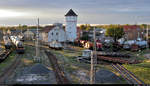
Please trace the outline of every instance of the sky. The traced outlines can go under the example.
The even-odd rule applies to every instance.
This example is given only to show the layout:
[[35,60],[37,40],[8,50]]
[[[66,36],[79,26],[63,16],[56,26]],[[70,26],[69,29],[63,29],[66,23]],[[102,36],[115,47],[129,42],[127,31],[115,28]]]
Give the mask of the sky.
[[78,24],[139,24],[146,23],[144,24],[150,23],[150,0],[1,0],[0,3],[0,25],[17,25],[21,24],[32,25],[36,25],[38,17],[40,20],[40,24],[52,24],[56,22],[63,23],[65,24],[65,19],[64,15],[70,10],[68,9],[73,9],[74,11],[78,16]]

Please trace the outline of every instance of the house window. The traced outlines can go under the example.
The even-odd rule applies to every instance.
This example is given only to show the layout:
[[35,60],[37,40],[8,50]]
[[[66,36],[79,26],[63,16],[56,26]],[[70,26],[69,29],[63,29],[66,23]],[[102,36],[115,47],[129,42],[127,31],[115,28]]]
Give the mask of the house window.
[[58,33],[55,34],[58,35]]

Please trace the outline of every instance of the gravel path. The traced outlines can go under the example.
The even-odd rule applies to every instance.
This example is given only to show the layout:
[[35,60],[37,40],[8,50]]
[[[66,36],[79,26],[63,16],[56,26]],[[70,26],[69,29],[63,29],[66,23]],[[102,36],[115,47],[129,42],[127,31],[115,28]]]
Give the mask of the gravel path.
[[97,85],[98,83],[103,84],[118,84],[116,83],[121,82],[121,79],[116,75],[112,72],[108,70],[102,69],[101,69],[97,71],[96,74],[96,79],[95,77]]
[[47,67],[41,64],[37,63],[38,64],[35,64],[29,67],[26,67],[21,69],[20,68],[18,72],[13,79],[13,84],[17,84],[15,83],[19,84],[17,83],[24,84],[56,84],[56,80],[54,74],[55,73],[51,70],[47,69]]

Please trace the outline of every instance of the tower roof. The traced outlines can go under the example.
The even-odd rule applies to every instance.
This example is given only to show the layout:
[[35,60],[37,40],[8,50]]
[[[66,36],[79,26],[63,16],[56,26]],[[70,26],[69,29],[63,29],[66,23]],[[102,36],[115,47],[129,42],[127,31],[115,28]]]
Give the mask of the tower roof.
[[65,16],[78,16],[71,8]]

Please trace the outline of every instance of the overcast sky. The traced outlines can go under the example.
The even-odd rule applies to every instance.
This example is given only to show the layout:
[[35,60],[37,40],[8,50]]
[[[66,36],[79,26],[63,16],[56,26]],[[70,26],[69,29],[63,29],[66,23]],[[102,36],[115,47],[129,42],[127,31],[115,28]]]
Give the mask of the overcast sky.
[[40,17],[40,24],[51,24],[57,22],[64,23],[65,19],[64,16],[69,10],[71,8],[75,11],[78,16],[78,24],[82,24],[86,23],[91,24],[135,24],[137,21],[138,25],[140,23],[150,23],[150,0],[1,0],[0,3],[0,25],[15,25],[22,24],[35,25],[36,23],[36,18]]

